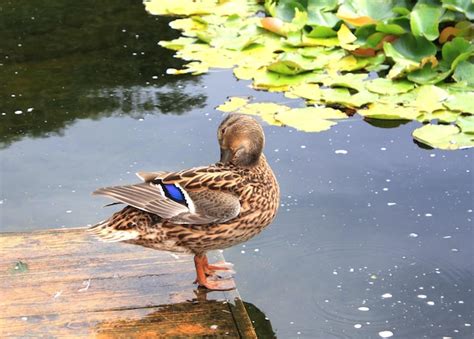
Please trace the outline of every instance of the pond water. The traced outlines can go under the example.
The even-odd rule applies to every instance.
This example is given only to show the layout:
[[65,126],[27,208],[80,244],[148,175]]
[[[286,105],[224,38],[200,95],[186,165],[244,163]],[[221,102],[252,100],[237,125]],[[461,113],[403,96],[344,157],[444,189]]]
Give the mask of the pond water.
[[[412,142],[411,133],[418,123],[373,126],[356,115],[326,132],[311,134],[290,129],[264,125],[267,140],[265,152],[280,181],[282,195],[280,212],[274,223],[260,235],[247,243],[224,251],[224,255],[237,266],[236,280],[243,299],[264,313],[269,323],[259,315],[256,320],[259,326],[272,328],[278,338],[378,338],[391,335],[400,338],[471,338],[473,334],[473,175],[472,150],[452,152],[424,149]],[[166,76],[166,67],[178,68],[182,63],[157,45],[158,40],[174,38],[178,34],[167,27],[169,19],[147,15],[141,3],[131,0],[70,2],[51,0],[41,6],[30,1],[3,2],[0,8],[0,171],[0,226],[2,231],[25,231],[50,228],[84,226],[107,217],[114,209],[101,207],[109,200],[91,197],[90,193],[98,187],[136,182],[135,171],[174,170],[215,162],[219,157],[215,130],[224,115],[213,109],[231,95],[252,95],[258,100],[290,104],[282,95],[252,91],[246,82],[236,81],[229,70],[215,70],[203,76]]]

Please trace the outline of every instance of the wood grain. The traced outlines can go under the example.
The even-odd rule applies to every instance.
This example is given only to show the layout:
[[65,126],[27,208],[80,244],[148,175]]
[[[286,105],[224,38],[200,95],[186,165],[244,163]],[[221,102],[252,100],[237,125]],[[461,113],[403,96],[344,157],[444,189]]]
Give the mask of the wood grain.
[[[237,292],[209,292],[197,288],[192,283],[195,277],[192,256],[176,255],[121,243],[101,243],[92,238],[82,229],[70,229],[23,233],[0,233],[0,337],[97,337],[101,338],[160,337],[231,337],[256,338],[251,322]],[[214,253],[212,260],[223,260],[221,253]]]

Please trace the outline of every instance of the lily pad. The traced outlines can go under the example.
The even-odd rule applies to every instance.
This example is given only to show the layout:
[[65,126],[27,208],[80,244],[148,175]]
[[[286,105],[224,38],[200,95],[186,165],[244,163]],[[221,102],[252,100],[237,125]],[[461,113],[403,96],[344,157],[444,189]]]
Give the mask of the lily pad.
[[470,115],[468,116],[460,116],[456,122],[456,125],[458,125],[462,131],[463,133],[474,134],[474,115]]
[[391,120],[413,120],[417,118],[419,114],[420,114],[416,108],[412,107],[406,107],[397,105],[382,103],[373,103],[366,109],[358,110],[359,114],[365,117],[378,119]]
[[247,104],[248,102],[248,98],[236,97],[229,97],[227,102],[223,104],[216,107],[216,109],[224,112],[233,112],[237,110],[239,108]]
[[450,111],[451,110],[447,110],[441,109],[443,110],[440,110],[428,113],[422,113],[417,119],[418,121],[423,122],[429,122],[433,120],[436,120],[443,123],[451,123],[456,121],[459,117],[459,113]]
[[311,70],[315,68],[313,62],[297,53],[282,53],[276,61],[267,66],[267,70],[274,72],[287,75],[294,75],[306,72]]
[[292,86],[287,93],[288,93],[296,97],[299,97],[310,100],[319,100],[321,97],[320,88],[318,84],[306,83],[308,84],[303,84],[295,86]]
[[452,93],[446,102],[444,102],[444,106],[452,110],[474,114],[474,92],[467,92],[463,93],[462,92],[458,93]]
[[425,85],[420,87],[416,90],[417,94],[416,101],[410,104],[415,107],[421,112],[427,112],[429,113],[438,110],[444,109],[443,102],[447,100],[449,96],[448,92],[441,88],[433,85]]
[[388,95],[392,95],[401,93],[405,93],[411,90],[415,87],[413,83],[404,80],[396,81],[388,79],[380,78],[375,79],[366,82],[366,87],[369,91],[380,94]]
[[474,146],[474,135],[465,133],[462,133],[459,127],[452,125],[435,125],[429,124],[417,129],[413,132],[414,139],[422,143],[432,147],[447,150],[451,150],[469,148]]
[[310,132],[318,132],[323,131],[328,129],[337,123],[327,120],[323,119],[319,116],[325,113],[321,111],[330,110],[332,109],[328,108],[308,108],[310,107],[300,110],[296,109],[284,111],[280,112],[275,115],[275,119],[279,121],[283,124],[288,126],[293,127],[301,131]]

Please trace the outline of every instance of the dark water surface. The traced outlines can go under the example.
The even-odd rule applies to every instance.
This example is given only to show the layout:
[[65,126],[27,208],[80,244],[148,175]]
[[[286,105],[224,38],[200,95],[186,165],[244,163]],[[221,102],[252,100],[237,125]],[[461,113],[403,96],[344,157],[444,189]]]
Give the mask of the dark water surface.
[[[314,134],[302,133],[293,129],[264,126],[267,137],[266,154],[278,177],[282,193],[281,208],[276,221],[258,237],[245,244],[225,251],[226,258],[236,264],[236,278],[242,298],[253,306],[259,326],[268,326],[260,311],[264,312],[279,338],[379,338],[390,331],[396,338],[471,338],[473,334],[473,232],[472,227],[473,153],[469,150],[450,152],[422,149],[412,141],[411,132],[419,124],[410,123],[394,128],[375,127],[355,116],[326,132]],[[100,208],[108,200],[89,196],[96,187],[137,182],[134,172],[150,170],[173,170],[216,162],[218,158],[216,129],[223,115],[213,109],[231,95],[251,95],[262,101],[288,102],[283,96],[250,90],[247,82],[236,81],[229,70],[217,70],[199,77],[165,75],[166,67],[178,68],[181,63],[156,43],[178,35],[167,27],[170,19],[148,16],[139,1],[21,1],[0,3],[0,226],[2,231],[18,231],[87,225],[107,217],[114,210]]]

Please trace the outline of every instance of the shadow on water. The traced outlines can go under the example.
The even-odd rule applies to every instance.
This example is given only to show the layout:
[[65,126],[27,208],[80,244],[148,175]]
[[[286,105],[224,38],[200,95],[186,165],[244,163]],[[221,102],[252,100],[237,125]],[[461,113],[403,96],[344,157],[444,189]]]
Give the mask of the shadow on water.
[[52,134],[61,134],[66,127],[78,119],[93,119],[120,114],[140,117],[147,113],[181,114],[193,107],[203,107],[207,98],[203,93],[184,93],[180,90],[185,82],[199,83],[200,78],[187,76],[179,77],[166,75],[166,68],[173,67],[178,68],[182,62],[173,57],[173,51],[165,50],[156,44],[159,40],[176,38],[177,32],[169,29],[168,24],[171,19],[148,15],[139,0],[99,1],[86,0],[77,3],[54,0],[41,3],[22,0],[2,3],[0,7],[0,77],[3,81],[0,85],[0,148],[26,137],[46,137]]

